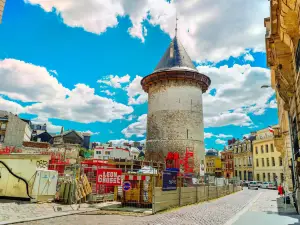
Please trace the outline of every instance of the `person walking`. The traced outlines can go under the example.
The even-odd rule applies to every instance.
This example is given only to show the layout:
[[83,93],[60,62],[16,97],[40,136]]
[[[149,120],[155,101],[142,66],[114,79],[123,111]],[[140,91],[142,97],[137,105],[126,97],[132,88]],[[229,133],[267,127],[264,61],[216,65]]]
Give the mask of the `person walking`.
[[281,183],[278,187],[278,195],[283,196],[283,194],[284,194],[282,185]]

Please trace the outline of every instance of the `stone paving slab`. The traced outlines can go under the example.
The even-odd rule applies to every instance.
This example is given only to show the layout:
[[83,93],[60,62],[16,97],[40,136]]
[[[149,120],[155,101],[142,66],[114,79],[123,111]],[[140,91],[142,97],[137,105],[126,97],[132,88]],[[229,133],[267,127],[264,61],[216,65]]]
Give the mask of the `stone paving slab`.
[[0,224],[8,224],[23,221],[29,221],[35,219],[42,219],[62,216],[69,215],[86,212],[90,212],[95,211],[102,207],[106,206],[110,204],[116,204],[112,202],[110,203],[93,204],[93,205],[89,204],[71,205],[63,205],[55,203],[31,203],[27,201],[0,200]]
[[92,213],[95,215],[77,215],[67,216],[38,221],[33,221],[29,223],[19,223],[25,225],[29,224],[34,225],[36,224],[41,225],[48,225],[52,224],[59,225],[77,224],[92,225],[97,225],[95,224],[104,225],[126,224],[135,225],[200,225],[222,225],[244,208],[244,207],[256,197],[260,191],[250,190],[244,190],[218,199],[180,208],[157,214],[141,217],[118,215],[97,215],[97,212]]

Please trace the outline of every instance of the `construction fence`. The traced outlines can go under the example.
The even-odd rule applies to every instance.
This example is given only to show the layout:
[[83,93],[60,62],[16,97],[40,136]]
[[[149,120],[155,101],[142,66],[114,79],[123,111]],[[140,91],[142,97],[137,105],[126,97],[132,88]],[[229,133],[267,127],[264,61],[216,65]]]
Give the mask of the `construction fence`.
[[205,185],[190,187],[179,187],[175,190],[169,191],[163,191],[161,187],[155,187],[153,193],[152,199],[153,199],[152,209],[153,213],[168,209],[175,207],[188,205],[210,200],[225,196],[230,194],[241,190],[241,187],[233,184],[221,186],[211,186]]

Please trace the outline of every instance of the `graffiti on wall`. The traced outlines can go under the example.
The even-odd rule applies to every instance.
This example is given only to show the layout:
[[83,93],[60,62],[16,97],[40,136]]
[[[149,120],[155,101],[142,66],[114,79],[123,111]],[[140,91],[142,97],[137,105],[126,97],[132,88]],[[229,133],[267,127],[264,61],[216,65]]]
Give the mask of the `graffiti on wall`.
[[36,167],[39,168],[44,168],[42,169],[47,168],[48,168],[48,161],[42,160],[38,160],[36,163]]

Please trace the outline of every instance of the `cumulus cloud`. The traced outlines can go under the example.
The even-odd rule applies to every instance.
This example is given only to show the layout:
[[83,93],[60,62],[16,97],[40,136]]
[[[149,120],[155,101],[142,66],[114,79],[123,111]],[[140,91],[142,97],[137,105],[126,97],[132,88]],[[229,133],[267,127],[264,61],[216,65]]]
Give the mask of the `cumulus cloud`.
[[58,82],[57,78],[51,75],[48,70],[44,67],[38,66],[18,60],[14,59],[5,59],[0,61],[0,75],[1,79],[0,86],[0,93],[5,95],[12,99],[19,100],[26,102],[38,102],[47,100],[58,99],[63,99],[69,93],[68,89]]
[[129,97],[128,102],[129,105],[141,104],[146,102],[148,100],[148,96],[146,92],[143,91],[141,84],[142,77],[137,75],[136,76],[132,82],[129,85],[126,89],[128,97]]
[[231,138],[234,136],[230,135],[224,134],[221,133],[217,135],[212,133],[208,133],[204,132],[204,138],[207,139],[214,137],[221,138]]
[[114,96],[115,94],[115,92],[110,92],[109,90],[105,90],[100,92],[104,93],[109,96]]
[[101,133],[99,132],[93,132],[89,130],[85,131],[80,131],[80,133],[87,133],[91,135],[98,135]]
[[17,114],[25,112],[25,111],[24,107],[23,107],[19,104],[15,102],[11,101],[5,99],[0,96],[0,110],[2,110],[7,111],[12,113]]
[[200,1],[192,0],[189,1],[183,0],[172,1],[168,2],[164,0],[145,0],[141,1],[123,0],[93,0],[77,1],[67,0],[63,1],[55,0],[50,1],[38,0],[25,0],[27,3],[40,5],[47,13],[55,9],[62,18],[65,24],[72,27],[81,27],[86,31],[98,34],[105,32],[107,28],[118,26],[118,18],[127,15],[133,24],[128,30],[130,35],[144,42],[147,35],[145,27],[145,21],[154,26],[159,26],[161,30],[168,34],[172,37],[174,34],[176,10],[179,18],[178,25],[178,35],[192,58],[197,61],[203,61],[207,60],[216,62],[231,56],[236,57],[246,53],[246,49],[252,48],[261,52],[264,48],[264,38],[265,30],[262,24],[263,19],[269,15],[269,5],[268,1],[255,0],[249,1],[242,1],[204,0]]
[[101,83],[102,83],[115,88],[121,88],[121,84],[128,83],[130,81],[130,77],[128,74],[122,77],[117,76],[119,75],[110,75],[106,78],[103,80],[99,80],[96,82]]
[[212,83],[210,90],[215,89],[216,91],[215,96],[208,93],[203,94],[204,116],[205,127],[225,126],[230,124],[238,126],[248,126],[252,124],[252,122],[248,114],[251,113],[258,115],[264,113],[266,108],[270,108],[269,99],[274,95],[274,91],[270,89],[261,89],[260,87],[264,84],[268,84],[270,81],[270,73],[268,69],[257,67],[252,67],[249,65],[238,65],[236,64],[232,66],[234,67],[222,66],[218,68],[211,66],[199,66],[197,67],[200,72],[210,76]]
[[114,140],[110,140],[109,142],[110,142],[115,146],[121,146],[125,143],[131,143],[129,144],[133,143],[133,141],[125,139],[118,139]]
[[218,144],[225,145],[226,143],[226,141],[225,140],[217,139],[216,138],[215,143]]
[[207,139],[208,139],[214,136],[214,134],[212,133],[208,133],[204,132],[204,138]]
[[246,53],[243,58],[244,58],[245,61],[254,61],[254,57],[249,53]]
[[233,135],[219,134],[220,135],[216,135],[216,137],[221,138],[232,138],[233,136]]
[[85,123],[98,122],[96,121],[105,122],[110,122],[117,119],[124,119],[124,116],[133,113],[133,108],[129,106],[116,102],[111,99],[99,96],[95,94],[95,90],[84,84],[77,84],[73,90],[69,94],[67,98],[61,99],[56,99],[49,102],[46,101],[41,103],[37,103],[27,107],[28,113],[40,115],[47,118],[56,118]]
[[126,136],[124,137],[129,138],[133,136],[140,137],[144,137],[144,136],[146,132],[147,118],[147,114],[142,114],[144,115],[139,116],[137,120],[137,122],[135,122],[129,125],[129,126],[122,130],[122,133]]

